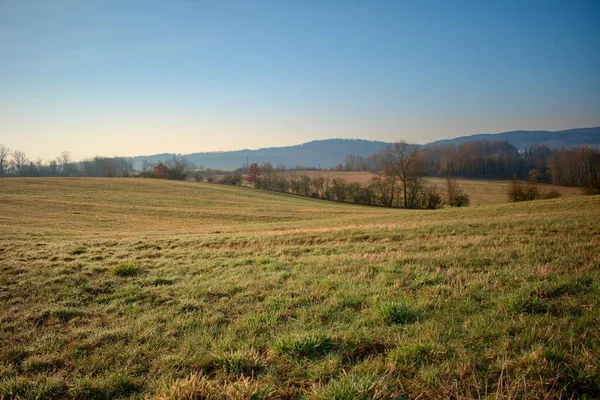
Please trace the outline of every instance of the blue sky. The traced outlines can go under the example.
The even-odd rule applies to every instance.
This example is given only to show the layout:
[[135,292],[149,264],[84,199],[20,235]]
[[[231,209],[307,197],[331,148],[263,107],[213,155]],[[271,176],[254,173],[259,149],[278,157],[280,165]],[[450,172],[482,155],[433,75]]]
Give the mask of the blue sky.
[[404,140],[420,143],[474,133],[527,129],[561,129],[600,125],[600,1],[354,1],[350,0],[208,1],[94,1],[60,0],[50,1],[0,0],[0,144],[26,151],[31,159],[56,157],[62,150],[70,150],[77,159],[97,155],[133,155],[169,152],[184,153],[286,145],[333,137],[350,137],[389,141]]

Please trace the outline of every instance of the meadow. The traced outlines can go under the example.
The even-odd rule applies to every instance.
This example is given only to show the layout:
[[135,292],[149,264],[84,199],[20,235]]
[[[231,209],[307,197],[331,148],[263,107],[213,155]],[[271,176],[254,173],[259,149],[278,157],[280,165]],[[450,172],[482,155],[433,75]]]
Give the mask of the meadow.
[[67,178],[0,179],[0,398],[153,399],[357,399],[470,398],[509,399],[600,398],[600,197],[592,196],[436,210],[400,210],[342,204],[242,187],[149,179]]
[[[475,179],[455,178],[456,182],[470,198],[472,206],[495,204],[500,204],[508,202],[507,194],[508,180],[489,180]],[[312,178],[320,176],[331,179],[340,178],[348,182],[357,182],[363,185],[367,185],[375,174],[365,171],[290,171],[288,175],[295,176],[306,175]],[[540,184],[541,191],[548,191],[553,190],[559,193],[563,197],[581,196],[584,191],[580,188],[546,184]],[[425,177],[426,184],[436,185],[442,194],[446,184],[444,178],[436,177]]]

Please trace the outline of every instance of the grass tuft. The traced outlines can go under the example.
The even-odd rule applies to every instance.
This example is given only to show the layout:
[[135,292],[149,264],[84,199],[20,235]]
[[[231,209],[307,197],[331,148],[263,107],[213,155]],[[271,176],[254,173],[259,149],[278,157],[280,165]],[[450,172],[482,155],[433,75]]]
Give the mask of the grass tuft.
[[84,312],[78,309],[70,308],[54,308],[43,311],[36,319],[36,323],[41,324],[46,323],[53,320],[61,323],[65,323],[70,321],[73,319],[85,316]]
[[270,385],[266,385],[250,378],[244,377],[231,381],[218,382],[210,379],[201,373],[192,374],[186,378],[176,380],[166,387],[162,388],[152,398],[156,400],[224,400],[235,399],[254,400],[271,398],[274,390]]
[[388,353],[388,358],[393,361],[397,365],[406,368],[415,368],[427,364],[433,355],[435,348],[432,344],[428,343],[414,342],[404,342]]
[[539,292],[539,296],[546,299],[559,298],[563,296],[569,296],[588,293],[592,291],[594,281],[591,277],[585,276],[580,277],[570,278],[549,285],[540,289]]
[[88,377],[78,380],[70,390],[70,397],[80,399],[107,399],[130,398],[139,392],[142,388],[142,382],[138,379],[122,374],[116,373],[100,379],[93,379]]
[[118,265],[112,270],[112,271],[115,276],[122,277],[133,277],[137,275],[141,270],[141,269],[137,264],[131,263],[123,263]]
[[364,376],[356,375],[347,375],[337,379],[333,380],[323,385],[317,386],[309,398],[321,400],[374,400],[391,398],[387,393],[386,386],[382,380],[374,375],[368,375]]
[[179,308],[179,312],[182,313],[190,313],[197,312],[201,310],[201,308],[199,305],[191,303],[184,303],[186,304],[182,304]]
[[237,376],[241,375],[246,376],[257,376],[266,366],[265,361],[261,358],[259,353],[256,350],[252,349],[245,352],[237,351],[215,356],[214,364],[215,368],[224,370],[225,372],[233,374]]
[[87,251],[86,247],[80,246],[72,250],[71,253],[73,255],[78,255],[85,254]]
[[34,381],[18,378],[11,378],[7,379],[0,379],[0,399],[49,399],[68,398],[68,387],[62,380],[53,378],[47,379],[39,379]]
[[22,366],[23,370],[28,372],[35,373],[42,373],[50,371],[55,371],[63,368],[66,364],[64,360],[60,358],[55,356],[46,355],[44,356],[33,356],[24,361]]
[[508,311],[513,313],[532,314],[538,314],[547,313],[550,307],[547,302],[536,294],[526,290],[522,290],[510,294],[501,299],[501,305]]
[[420,316],[420,312],[412,306],[403,301],[392,301],[390,302],[385,302],[378,305],[376,310],[385,323],[389,325],[396,324],[409,324],[418,321]]
[[175,281],[175,279],[161,278],[157,278],[152,281],[152,285],[157,286],[166,286],[173,285]]
[[302,336],[296,335],[281,337],[276,340],[271,349],[277,354],[294,358],[302,358],[311,359],[326,355],[328,353],[334,350],[336,343],[331,336],[322,334],[308,334],[310,335]]

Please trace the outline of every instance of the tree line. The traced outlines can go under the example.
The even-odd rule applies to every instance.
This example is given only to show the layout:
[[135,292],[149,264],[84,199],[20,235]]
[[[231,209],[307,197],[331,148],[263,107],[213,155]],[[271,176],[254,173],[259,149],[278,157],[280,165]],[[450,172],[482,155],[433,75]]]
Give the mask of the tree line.
[[132,159],[123,157],[101,157],[99,156],[79,161],[74,161],[70,153],[66,151],[62,152],[58,157],[50,160],[41,160],[43,159],[30,160],[24,152],[16,150],[12,151],[8,148],[0,144],[0,177],[14,176],[25,177],[37,177],[46,176],[50,177],[67,176],[115,177],[125,177],[132,176],[135,172]]
[[[599,186],[600,178],[600,150],[588,147],[555,149],[541,145],[536,145],[521,151],[511,144],[505,141],[476,140],[458,144],[446,144],[420,147],[420,155],[424,171],[428,176],[443,176],[450,174],[457,177],[495,179],[511,179],[514,175],[517,179],[526,180],[534,179],[540,182],[566,186],[589,187]],[[387,161],[387,149],[366,157],[348,155],[344,164],[335,168],[349,171],[380,171],[384,169]]]
[[[198,178],[198,169],[203,167],[190,162],[184,156],[174,156],[164,161],[159,161],[155,163],[144,162],[141,171],[135,170],[132,158],[124,157],[107,157],[97,156],[92,158],[75,161],[69,152],[63,151],[58,157],[48,160],[38,159],[34,161],[28,158],[24,151],[13,151],[0,143],[0,177],[44,177],[131,177],[135,176],[183,180],[192,177]],[[203,172],[210,174],[224,173],[221,171],[208,169]]]
[[[260,165],[253,163],[248,166],[246,180],[249,185],[257,188],[334,201],[372,206],[397,207],[416,209],[434,209],[442,207],[444,203],[453,206],[466,206],[470,204],[469,198],[459,186],[454,178],[448,174],[443,190],[425,181],[425,174],[419,148],[400,141],[386,149],[381,171],[375,174],[368,184],[362,185],[356,182],[348,182],[339,177],[331,178],[320,176],[312,178],[306,175],[294,176],[288,175],[284,168],[275,168],[269,161]],[[218,183],[236,185],[243,184],[242,175],[236,172],[225,176]]]
[[[283,170],[283,166],[273,167],[270,162],[256,167],[261,175],[256,181],[252,180],[251,185],[267,189],[306,195],[332,200],[390,207],[419,208],[436,208],[436,188],[424,183],[423,176],[431,176],[504,179],[513,178],[538,183],[550,183],[558,185],[584,187],[589,194],[600,193],[600,150],[588,147],[555,149],[544,146],[533,146],[522,151],[505,141],[476,140],[459,144],[448,144],[421,147],[401,142],[391,145],[384,150],[365,157],[348,155],[344,164],[340,164],[331,169],[338,171],[370,171],[375,175],[368,185],[349,184],[338,178],[322,182],[317,178],[308,191],[306,178],[299,179],[288,177],[283,181],[280,174],[273,173]],[[184,156],[174,156],[166,160],[153,163],[145,161],[141,171],[135,171],[132,158],[120,157],[96,157],[75,162],[68,151],[62,152],[57,158],[45,161],[40,159],[30,160],[24,152],[10,149],[0,144],[0,177],[11,176],[89,176],[120,177],[137,176],[180,180],[189,179],[211,182],[216,180],[215,176],[225,171],[207,169],[189,162]],[[227,184],[242,184],[241,175],[228,174],[220,180]],[[239,173],[249,173],[251,167],[247,165]]]

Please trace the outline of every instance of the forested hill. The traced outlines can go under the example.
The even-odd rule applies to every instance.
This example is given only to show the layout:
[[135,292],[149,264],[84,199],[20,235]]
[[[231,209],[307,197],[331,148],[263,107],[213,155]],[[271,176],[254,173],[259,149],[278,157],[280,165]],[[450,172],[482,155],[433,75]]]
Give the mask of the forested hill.
[[[348,155],[366,157],[385,148],[389,143],[378,141],[371,141],[359,139],[328,139],[315,141],[293,146],[264,148],[255,150],[243,150],[219,152],[192,153],[184,155],[189,161],[199,166],[222,169],[234,169],[242,167],[248,158],[249,163],[255,162],[259,164],[269,161],[275,166],[282,164],[289,168],[300,166],[327,168],[334,167],[339,164],[344,164]],[[507,141],[520,150],[540,143],[553,148],[588,146],[600,146],[600,127],[565,130],[553,132],[547,131],[517,131],[494,134],[478,134],[450,139],[436,141],[425,145],[459,144],[476,140]],[[174,154],[165,153],[154,155],[133,157],[135,169],[141,169],[144,160],[153,163],[170,159]],[[397,140],[404,139],[400,132]]]
[[[298,165],[303,166],[329,168],[345,162],[346,157],[350,154],[355,154],[364,157],[384,149],[389,143],[378,141],[371,141],[359,139],[328,139],[313,141],[298,145],[283,147],[264,148],[255,150],[243,150],[223,152],[211,152],[186,154],[185,157],[192,163],[210,168],[233,169],[242,167],[246,162],[246,157],[251,164],[255,162],[259,164],[269,161],[274,165],[282,164],[289,168],[293,168]],[[151,162],[164,161],[172,157],[172,154],[158,154],[158,155],[134,157],[134,166],[140,169],[144,160]]]
[[571,129],[559,131],[526,131],[522,130],[493,134],[478,134],[450,139],[439,140],[434,142],[428,143],[427,146],[434,145],[453,144],[457,145],[463,143],[478,140],[503,141],[507,141],[516,147],[520,150],[530,147],[537,144],[542,144],[552,148],[590,146],[596,146],[600,147],[600,127],[585,128]]

